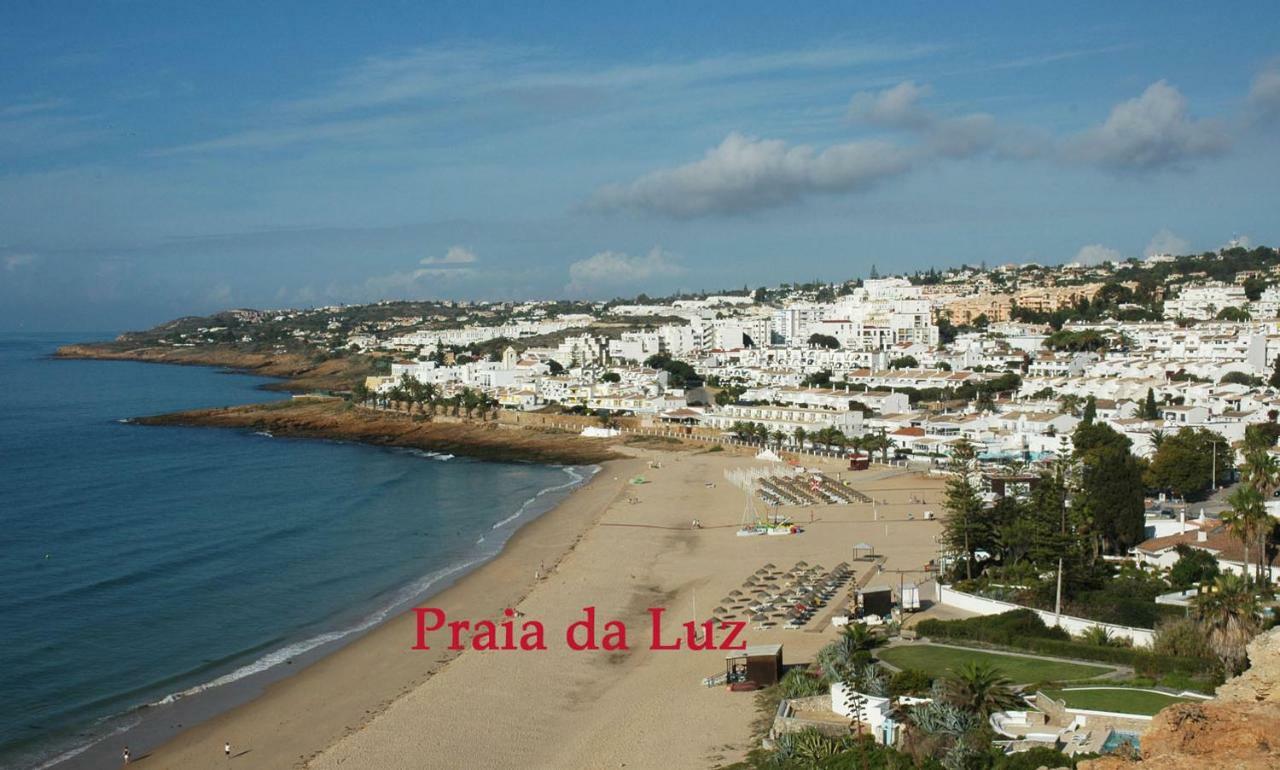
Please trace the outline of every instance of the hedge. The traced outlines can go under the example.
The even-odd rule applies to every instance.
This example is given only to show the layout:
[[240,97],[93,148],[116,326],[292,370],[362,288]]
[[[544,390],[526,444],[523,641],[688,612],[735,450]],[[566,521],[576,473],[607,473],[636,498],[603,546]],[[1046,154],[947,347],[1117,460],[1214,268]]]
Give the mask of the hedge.
[[1067,658],[1125,665],[1145,674],[1177,673],[1190,675],[1211,672],[1217,665],[1213,659],[1190,658],[1161,655],[1133,648],[1096,645],[1072,640],[1064,629],[1046,626],[1034,612],[1023,608],[996,615],[950,621],[934,620],[921,621],[915,627],[918,634],[934,639],[964,640]]

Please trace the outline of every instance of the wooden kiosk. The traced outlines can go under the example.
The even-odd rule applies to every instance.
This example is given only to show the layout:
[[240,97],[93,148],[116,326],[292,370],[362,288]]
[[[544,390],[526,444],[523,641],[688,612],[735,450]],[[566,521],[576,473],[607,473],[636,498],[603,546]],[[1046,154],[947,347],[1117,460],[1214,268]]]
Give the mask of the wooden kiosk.
[[[779,644],[749,646],[742,650],[731,652],[726,656],[726,681],[731,689],[753,689],[764,688],[779,682],[783,671],[783,646]],[[735,685],[745,685],[749,683],[755,687]]]

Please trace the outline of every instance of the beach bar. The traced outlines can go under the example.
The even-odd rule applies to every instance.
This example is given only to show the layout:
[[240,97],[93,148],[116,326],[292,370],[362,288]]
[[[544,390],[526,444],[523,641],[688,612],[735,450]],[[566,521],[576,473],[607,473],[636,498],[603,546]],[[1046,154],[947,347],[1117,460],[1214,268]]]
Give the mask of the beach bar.
[[736,685],[749,682],[760,688],[768,687],[778,682],[782,676],[783,646],[779,644],[749,646],[744,649],[729,653],[726,657],[726,679],[732,689]]

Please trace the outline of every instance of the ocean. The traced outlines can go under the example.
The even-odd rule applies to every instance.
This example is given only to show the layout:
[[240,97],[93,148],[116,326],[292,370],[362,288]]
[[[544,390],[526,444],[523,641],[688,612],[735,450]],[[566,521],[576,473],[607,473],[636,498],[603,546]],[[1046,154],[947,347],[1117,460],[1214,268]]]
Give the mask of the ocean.
[[133,426],[127,417],[288,397],[259,388],[269,380],[205,368],[127,362],[55,360],[49,355],[61,344],[95,338],[89,335],[0,334],[0,767],[41,767],[105,752],[103,737],[124,743],[123,733],[146,718],[147,705],[199,698],[283,671],[285,663],[322,653],[448,584],[497,552],[519,525],[554,506],[595,469],[474,461],[459,457],[336,442],[284,439],[238,430]]

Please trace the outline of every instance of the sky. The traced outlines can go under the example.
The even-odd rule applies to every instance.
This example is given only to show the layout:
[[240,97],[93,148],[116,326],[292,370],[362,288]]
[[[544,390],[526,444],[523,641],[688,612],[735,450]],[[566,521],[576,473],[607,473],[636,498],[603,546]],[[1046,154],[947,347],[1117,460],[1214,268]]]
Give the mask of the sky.
[[0,330],[125,330],[233,307],[301,307],[392,299],[604,298],[854,277],[960,264],[1087,261],[1214,249],[1234,238],[1257,245],[1280,243],[1280,16],[1273,3],[756,3],[235,2],[9,0],[0,7]]

